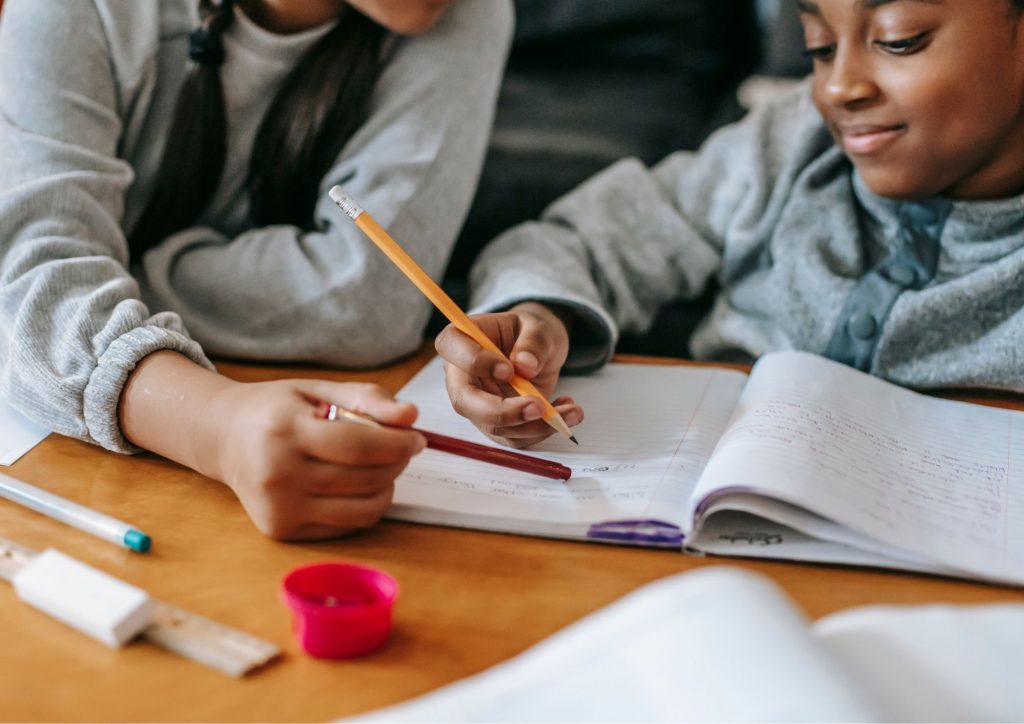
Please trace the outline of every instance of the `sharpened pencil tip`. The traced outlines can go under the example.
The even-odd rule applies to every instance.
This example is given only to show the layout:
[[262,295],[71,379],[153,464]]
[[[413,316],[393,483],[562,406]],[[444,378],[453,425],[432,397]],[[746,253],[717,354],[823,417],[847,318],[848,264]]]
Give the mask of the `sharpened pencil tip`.
[[574,435],[570,435],[570,440],[577,445],[579,445],[579,443],[575,436]]

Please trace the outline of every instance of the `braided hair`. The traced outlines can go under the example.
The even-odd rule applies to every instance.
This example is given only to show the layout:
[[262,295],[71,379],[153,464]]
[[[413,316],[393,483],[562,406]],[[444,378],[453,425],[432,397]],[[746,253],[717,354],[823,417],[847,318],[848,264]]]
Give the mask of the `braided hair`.
[[[369,98],[382,68],[381,53],[385,30],[349,5],[342,20],[303,55],[281,85],[258,129],[250,161],[247,183],[255,225],[287,224],[310,230],[319,184],[348,140],[366,119]],[[179,94],[152,197],[129,238],[130,257],[137,262],[146,251],[173,233],[193,224],[210,202],[223,174],[227,144],[223,89],[219,70],[224,59],[223,34],[233,21],[235,0],[199,0],[201,24],[189,37],[189,57],[194,63]]]

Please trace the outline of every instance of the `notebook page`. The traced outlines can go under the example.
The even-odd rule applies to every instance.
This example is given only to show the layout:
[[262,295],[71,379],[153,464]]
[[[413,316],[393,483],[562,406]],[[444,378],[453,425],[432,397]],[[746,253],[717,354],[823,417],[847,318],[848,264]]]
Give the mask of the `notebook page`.
[[777,353],[764,357],[754,369],[727,433],[722,438],[693,499],[705,502],[716,489],[765,494],[798,505],[878,541],[962,571],[997,580],[1024,581],[1024,413],[940,399],[911,392],[828,360],[804,353]]
[[[572,536],[585,535],[589,525],[614,520],[644,521],[657,520],[681,527],[688,497],[735,404],[746,378],[742,373],[723,369],[657,365],[611,364],[592,376],[562,379],[557,392],[571,395],[583,406],[586,420],[574,429],[580,447],[556,435],[524,453],[562,462],[573,469],[573,478],[566,483],[427,449],[415,458],[396,482],[394,504],[387,517],[450,525],[463,525],[515,532]],[[434,358],[397,396],[417,405],[420,411],[418,427],[476,442],[494,444],[452,409],[444,384],[442,360]]]
[[812,626],[813,634],[874,704],[894,721],[1024,721],[1024,658],[1024,605],[1010,603],[980,606],[874,606],[852,609],[825,617]]
[[557,633],[517,657],[477,675],[405,703],[360,717],[361,721],[529,722],[766,721],[866,721],[878,719],[809,635],[803,618],[768,579],[730,567],[710,567],[653,582]]

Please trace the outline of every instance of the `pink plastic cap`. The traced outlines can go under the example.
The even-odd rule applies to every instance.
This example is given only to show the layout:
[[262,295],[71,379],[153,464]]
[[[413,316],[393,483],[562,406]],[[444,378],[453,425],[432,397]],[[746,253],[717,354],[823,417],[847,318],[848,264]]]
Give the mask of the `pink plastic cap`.
[[310,655],[321,658],[349,658],[369,653],[385,643],[391,630],[393,604],[397,598],[398,586],[394,578],[379,570],[350,563],[326,562],[299,567],[288,573],[282,581],[282,597],[293,612],[293,629],[300,646]]

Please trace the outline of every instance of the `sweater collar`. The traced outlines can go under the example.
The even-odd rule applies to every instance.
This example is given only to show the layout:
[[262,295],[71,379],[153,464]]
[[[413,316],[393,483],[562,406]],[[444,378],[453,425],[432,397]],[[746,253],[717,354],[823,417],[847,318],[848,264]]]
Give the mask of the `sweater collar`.
[[227,38],[262,58],[286,65],[292,65],[297,62],[301,55],[335,27],[338,21],[332,21],[319,26],[295,33],[283,34],[273,33],[260,26],[247,15],[237,4],[234,9],[235,18],[227,32]]
[[853,184],[855,196],[866,212],[883,223],[905,224],[907,219],[928,215],[918,210],[927,209],[944,218],[947,228],[956,230],[958,237],[986,240],[1020,233],[1024,225],[1024,194],[1002,199],[977,201],[953,200],[943,196],[937,196],[911,201],[902,201],[880,196],[870,190],[859,173],[854,169]]

